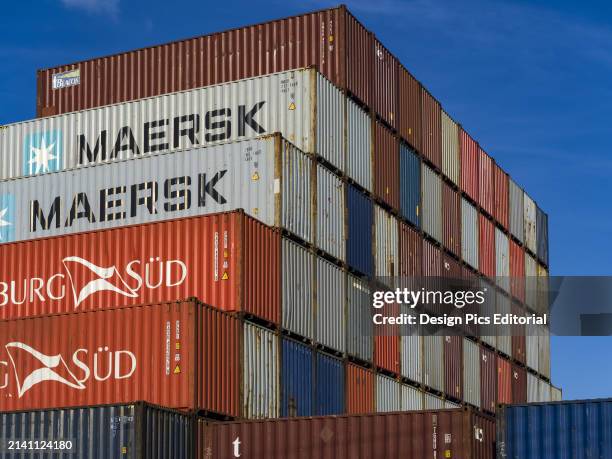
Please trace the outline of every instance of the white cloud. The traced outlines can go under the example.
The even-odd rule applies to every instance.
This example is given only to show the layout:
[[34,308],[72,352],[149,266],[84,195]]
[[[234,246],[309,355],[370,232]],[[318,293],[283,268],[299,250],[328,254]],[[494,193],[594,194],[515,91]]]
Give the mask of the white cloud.
[[60,0],[65,7],[83,10],[90,13],[102,13],[109,14],[115,18],[119,12],[119,0]]

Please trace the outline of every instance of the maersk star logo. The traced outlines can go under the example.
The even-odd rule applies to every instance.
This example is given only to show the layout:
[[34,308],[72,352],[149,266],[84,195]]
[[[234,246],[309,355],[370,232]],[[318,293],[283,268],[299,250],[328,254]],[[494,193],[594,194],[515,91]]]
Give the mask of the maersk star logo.
[[26,136],[24,140],[23,165],[23,171],[24,175],[37,175],[60,170],[62,162],[62,139],[60,130],[51,130],[32,134]]
[[0,243],[10,242],[10,241],[14,240],[14,200],[12,195],[0,195]]

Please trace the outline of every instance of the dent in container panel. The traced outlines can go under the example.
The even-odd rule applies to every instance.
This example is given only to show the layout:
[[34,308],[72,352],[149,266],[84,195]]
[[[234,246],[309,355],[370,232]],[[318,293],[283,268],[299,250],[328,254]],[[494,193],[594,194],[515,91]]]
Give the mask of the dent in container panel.
[[347,196],[346,200],[347,204],[347,230],[346,252],[347,264],[351,267],[369,276],[373,276],[373,234],[374,230],[373,223],[373,205],[371,200],[365,195],[360,192],[350,184],[346,184]]
[[318,256],[316,262],[316,284],[315,288],[316,300],[316,341],[320,344],[344,353],[346,340],[346,310],[345,306],[346,298],[346,276],[341,268]]
[[400,393],[400,383],[392,378],[379,374],[376,377],[376,412],[380,413],[385,412],[393,412],[401,410]]
[[345,195],[344,184],[342,180],[319,164],[317,164],[317,189],[316,206],[317,218],[316,241],[317,246],[341,261],[345,261]]
[[282,338],[282,357],[281,380],[281,417],[312,416],[313,404],[314,365],[313,350],[307,346],[292,340],[286,338]]
[[534,254],[537,252],[536,233],[536,204],[527,193],[524,193],[524,229],[525,237],[524,242],[526,247]]
[[399,111],[400,115],[399,124],[399,131],[401,136],[405,140],[417,151],[421,151],[422,119],[421,85],[400,63],[399,70]]
[[493,215],[496,220],[504,229],[509,230],[509,182],[508,175],[496,164],[494,164],[494,175],[493,179],[494,185],[494,190],[493,194],[494,200],[494,210]]
[[313,315],[314,265],[314,255],[303,247],[283,237],[282,242],[282,327],[309,339],[314,339]]
[[443,242],[442,232],[442,179],[428,166],[423,163],[422,170],[422,209],[423,219],[422,223],[423,231],[441,243]]
[[510,213],[509,218],[510,228],[510,232],[515,238],[521,242],[524,242],[524,191],[509,177],[509,207]]
[[392,132],[381,123],[377,121],[375,125],[374,158],[374,194],[392,208],[399,209],[399,142]]
[[349,362],[346,366],[347,389],[346,398],[346,410],[348,414],[370,413],[374,411],[375,407],[375,398],[374,382],[375,376],[372,370],[364,368]]
[[461,171],[460,169],[461,184],[460,188],[475,202],[479,202],[479,157],[478,153],[479,149],[477,144],[468,133],[461,129],[460,130]]
[[486,411],[493,413],[495,412],[497,393],[497,358],[494,352],[482,346],[480,347],[481,361],[481,367],[480,371],[481,381],[481,408]]
[[417,227],[420,227],[421,187],[421,161],[417,154],[409,147],[402,142],[400,145],[400,204],[402,216]]
[[463,341],[463,336],[444,336],[444,376],[445,380],[444,384],[445,392],[448,396],[458,399],[462,399],[463,395],[462,383]]
[[374,63],[374,88],[375,110],[385,122],[393,128],[397,128],[398,109],[397,111],[398,93],[398,77],[399,63],[396,57],[392,54],[383,46],[381,42],[374,38],[374,55],[373,59]]
[[373,179],[372,168],[372,121],[370,115],[364,111],[351,100],[347,100],[347,175],[364,188],[371,192]]
[[441,126],[441,110],[440,103],[424,88],[422,88],[422,152],[425,158],[429,160],[436,168],[441,169],[442,165],[442,150],[441,141],[442,137]]
[[348,299],[347,314],[347,353],[365,361],[372,361],[373,357],[373,326],[371,310],[371,300],[370,287],[368,282],[351,274],[347,274],[347,281]]
[[316,358],[315,415],[333,415],[345,413],[345,370],[342,360],[333,357],[316,351]]
[[460,170],[459,135],[459,129],[457,125],[443,109],[441,115],[442,139],[442,171],[454,184],[459,185],[460,183]]
[[444,246],[457,256],[461,257],[461,199],[459,193],[453,189],[446,183],[442,181],[442,208],[443,230],[443,242]]
[[461,200],[461,247],[462,245],[461,254],[463,260],[474,269],[478,269],[479,255],[479,241],[478,230],[479,226],[478,219],[478,213],[475,207],[462,197]]
[[493,184],[494,176],[493,178],[494,160],[480,147],[478,152],[479,160],[479,170],[478,177],[479,183],[478,202],[482,209],[490,215],[493,216],[494,202],[494,198],[493,194],[494,188]]
[[486,276],[492,279],[496,274],[495,251],[495,228],[493,222],[488,219],[484,214],[479,214],[479,248],[478,252],[479,256],[479,261],[478,266],[480,271]]

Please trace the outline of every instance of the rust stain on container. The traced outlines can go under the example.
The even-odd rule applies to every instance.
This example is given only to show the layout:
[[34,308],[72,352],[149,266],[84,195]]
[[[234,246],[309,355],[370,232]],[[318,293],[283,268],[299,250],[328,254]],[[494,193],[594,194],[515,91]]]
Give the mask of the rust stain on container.
[[462,399],[463,393],[462,383],[463,379],[462,374],[463,348],[463,336],[444,336],[444,388],[447,395],[458,399]]
[[478,253],[479,257],[479,270],[486,276],[490,278],[495,278],[496,274],[495,253],[495,228],[493,222],[489,220],[485,215],[479,213],[479,249]]
[[399,209],[399,139],[393,135],[391,131],[385,127],[381,122],[375,122],[374,177],[374,189],[376,196],[395,209]]
[[444,245],[453,253],[458,256],[461,256],[461,199],[459,193],[453,189],[444,181],[442,184],[442,205],[443,233]]
[[442,166],[442,151],[441,112],[441,107],[439,102],[422,87],[422,153],[430,162],[440,170]]
[[461,188],[465,193],[469,195],[474,202],[479,202],[479,166],[478,147],[477,143],[473,140],[469,134],[462,129],[460,130],[461,172],[460,170],[461,183]]
[[494,169],[494,160],[480,147],[478,152],[479,160],[479,167],[478,178],[479,182],[478,201],[480,206],[488,215],[492,216],[494,208],[494,187],[493,183]]
[[374,411],[374,373],[370,370],[351,363],[347,363],[346,368],[346,408],[348,414],[370,413]]
[[493,215],[500,225],[507,230],[509,229],[509,181],[508,176],[496,163],[494,166],[494,210]]
[[422,150],[421,138],[422,132],[422,117],[421,84],[400,64],[399,69],[399,132],[402,138],[408,142],[412,147],[418,151]]

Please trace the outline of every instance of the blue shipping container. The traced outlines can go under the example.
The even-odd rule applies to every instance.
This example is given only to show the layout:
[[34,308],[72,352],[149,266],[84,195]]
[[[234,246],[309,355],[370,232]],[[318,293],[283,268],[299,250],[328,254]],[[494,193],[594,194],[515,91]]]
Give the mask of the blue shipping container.
[[328,415],[343,414],[345,410],[344,407],[345,394],[344,390],[345,372],[342,360],[317,352],[316,361],[316,404],[315,415]]
[[402,144],[400,148],[400,204],[402,216],[409,221],[420,228],[421,184],[421,163],[420,159],[413,150],[406,145]]
[[539,207],[536,207],[537,211],[536,218],[536,229],[537,251],[537,256],[539,260],[547,266],[549,265],[548,254],[548,218],[547,214],[542,211]]
[[[161,459],[190,458],[193,441],[193,418],[188,415],[142,403],[125,405],[111,405],[4,413],[0,414],[0,458],[23,458],[28,457],[47,458],[80,458],[97,459],[118,458],[135,459],[156,458]],[[63,451],[58,450],[36,451],[7,451],[8,441],[65,441]]]
[[498,457],[517,459],[540,459],[544,458],[559,459],[612,459],[612,399],[600,400],[589,400],[501,406],[498,413],[497,440]]
[[358,191],[354,186],[347,185],[347,206],[348,222],[346,254],[348,265],[362,273],[372,277],[373,274],[373,244],[372,240],[373,226],[373,205],[371,200],[365,195]]
[[289,339],[283,339],[282,354],[281,383],[282,381],[281,398],[281,417],[307,416],[312,416],[313,406],[313,394],[314,372],[313,352],[309,347]]

